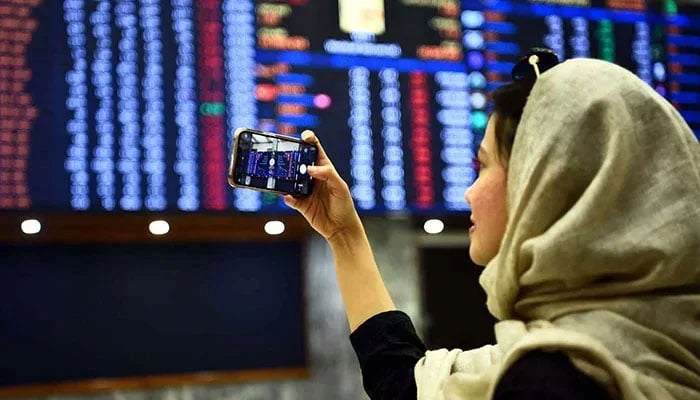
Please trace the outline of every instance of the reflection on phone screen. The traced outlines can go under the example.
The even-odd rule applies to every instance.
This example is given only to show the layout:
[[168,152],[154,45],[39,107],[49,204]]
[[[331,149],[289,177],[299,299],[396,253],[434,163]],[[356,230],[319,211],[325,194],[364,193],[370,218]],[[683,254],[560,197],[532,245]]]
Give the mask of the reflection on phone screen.
[[299,195],[309,195],[311,188],[311,179],[307,172],[307,168],[315,163],[316,155],[316,148],[310,145],[291,140],[286,140],[259,134],[252,132],[246,131],[241,133],[238,142],[235,179],[236,183],[251,187]]

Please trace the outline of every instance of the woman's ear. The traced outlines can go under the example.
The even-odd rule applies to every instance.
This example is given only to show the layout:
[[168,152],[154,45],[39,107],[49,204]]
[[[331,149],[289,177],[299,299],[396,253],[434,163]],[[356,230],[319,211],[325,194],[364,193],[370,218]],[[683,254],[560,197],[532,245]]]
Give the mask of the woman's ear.
[[498,149],[496,152],[496,156],[497,162],[499,162],[503,168],[507,170],[508,169],[509,159],[509,154],[504,154],[502,153],[506,150],[504,149]]

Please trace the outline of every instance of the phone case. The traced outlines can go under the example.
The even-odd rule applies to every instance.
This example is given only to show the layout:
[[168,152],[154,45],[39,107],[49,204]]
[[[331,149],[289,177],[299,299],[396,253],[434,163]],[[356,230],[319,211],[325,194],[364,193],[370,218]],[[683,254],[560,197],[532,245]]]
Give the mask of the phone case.
[[[235,182],[235,174],[237,151],[241,134],[245,132],[249,132],[255,134],[275,138],[284,141],[293,142],[308,145],[309,144],[300,139],[284,135],[268,132],[261,131],[256,129],[248,128],[238,128],[234,133],[233,143],[232,144],[228,174],[228,182],[231,187],[237,188],[241,188],[278,194],[291,194],[296,196],[300,195],[278,190],[277,190],[244,185]],[[310,195],[311,190],[309,192]]]

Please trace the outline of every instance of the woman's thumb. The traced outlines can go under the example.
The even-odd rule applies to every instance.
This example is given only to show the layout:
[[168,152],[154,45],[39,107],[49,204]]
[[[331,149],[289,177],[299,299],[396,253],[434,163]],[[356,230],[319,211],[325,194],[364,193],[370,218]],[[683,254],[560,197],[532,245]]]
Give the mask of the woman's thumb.
[[290,195],[285,195],[283,198],[284,202],[290,207],[296,210],[298,210],[299,203],[299,199],[296,198]]

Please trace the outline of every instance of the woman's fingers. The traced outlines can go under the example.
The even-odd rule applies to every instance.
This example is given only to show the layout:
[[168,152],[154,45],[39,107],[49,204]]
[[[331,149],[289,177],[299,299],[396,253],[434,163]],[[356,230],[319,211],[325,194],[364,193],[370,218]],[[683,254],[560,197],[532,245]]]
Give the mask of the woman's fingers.
[[[313,179],[320,183],[324,183],[323,187],[317,186],[313,191],[326,190],[336,194],[338,190],[342,190],[344,183],[337,173],[332,165],[317,165],[308,167],[307,172]],[[290,195],[285,195],[284,200],[287,205],[297,210],[298,210],[313,197],[318,195],[317,193],[313,193],[311,198],[297,198]]]
[[[337,174],[332,165],[318,165],[314,166],[309,166],[307,170],[308,175],[317,181],[326,183],[328,188],[333,188],[337,187],[336,178]],[[290,195],[285,195],[284,200],[286,204],[295,209],[299,209],[307,198],[297,198]],[[317,188],[314,190],[322,190]]]
[[330,178],[334,177],[335,173],[334,169],[332,165],[317,165],[308,167],[307,172],[311,177],[320,181],[327,182]]
[[318,150],[318,164],[321,165],[333,164],[330,160],[322,146],[318,138],[313,131],[309,130],[302,131],[301,137],[303,141],[312,144],[316,146]]

